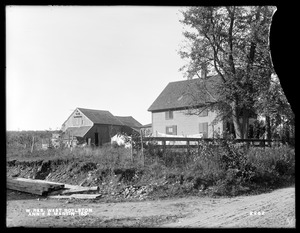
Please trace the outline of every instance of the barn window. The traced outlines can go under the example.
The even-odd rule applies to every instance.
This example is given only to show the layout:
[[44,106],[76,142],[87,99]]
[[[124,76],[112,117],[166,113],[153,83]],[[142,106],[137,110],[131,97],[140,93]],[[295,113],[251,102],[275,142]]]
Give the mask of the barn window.
[[203,134],[203,138],[207,138],[208,136],[208,122],[203,122],[205,123],[199,123],[199,133],[202,134]]
[[166,129],[166,134],[173,135],[177,135],[177,126],[175,125],[171,126],[167,126]]
[[169,111],[165,112],[165,118],[166,120],[173,119],[173,111]]

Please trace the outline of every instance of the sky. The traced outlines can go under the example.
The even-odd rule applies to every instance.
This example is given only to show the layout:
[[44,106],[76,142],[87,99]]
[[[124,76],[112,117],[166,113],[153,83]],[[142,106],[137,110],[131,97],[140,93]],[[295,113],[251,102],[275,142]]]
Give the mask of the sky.
[[178,21],[183,17],[179,10],[185,9],[181,7],[129,6],[6,6],[6,130],[58,130],[77,107],[110,111],[115,116],[132,116],[142,124],[151,123],[151,114],[147,110],[169,82],[185,80],[184,74],[178,70],[185,64],[178,53],[184,41],[183,25]]

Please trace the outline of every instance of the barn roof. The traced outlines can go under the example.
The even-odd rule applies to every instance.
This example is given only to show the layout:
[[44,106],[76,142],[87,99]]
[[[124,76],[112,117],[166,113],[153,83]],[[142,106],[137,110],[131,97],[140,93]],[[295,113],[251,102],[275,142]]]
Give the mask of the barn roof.
[[78,137],[84,137],[88,131],[93,127],[91,126],[83,126],[79,127],[71,127],[67,128],[65,132],[64,133],[64,137],[62,138],[66,139],[70,136],[71,138],[71,136]]
[[121,121],[124,125],[134,128],[138,128],[142,127],[142,124],[140,123],[135,119],[131,116],[115,116],[117,119]]
[[[193,106],[200,106],[207,102],[215,102],[217,95],[217,86],[220,82],[220,76],[210,76],[204,81],[199,78],[188,80],[174,82],[170,82],[160,94],[157,98],[152,104],[147,111],[159,111],[175,109],[181,109]],[[204,90],[206,89],[205,94],[203,91],[199,91],[199,87],[205,87]]]
[[79,110],[95,124],[100,124],[119,125],[125,125],[120,120],[108,111],[102,110],[97,110],[81,108],[76,108]]

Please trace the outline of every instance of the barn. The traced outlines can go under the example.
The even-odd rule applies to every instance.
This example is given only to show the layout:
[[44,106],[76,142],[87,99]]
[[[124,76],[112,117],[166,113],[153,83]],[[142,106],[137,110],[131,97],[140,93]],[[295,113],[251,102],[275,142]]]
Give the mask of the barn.
[[131,135],[135,131],[139,132],[140,127],[143,125],[140,123],[131,116],[115,116],[108,111],[104,110],[99,110],[80,108],[76,108],[74,111],[63,124],[61,129],[62,131],[62,138],[65,143],[79,144],[83,143],[87,143],[88,145],[101,146],[106,143],[110,142],[111,138],[118,133],[125,133]]

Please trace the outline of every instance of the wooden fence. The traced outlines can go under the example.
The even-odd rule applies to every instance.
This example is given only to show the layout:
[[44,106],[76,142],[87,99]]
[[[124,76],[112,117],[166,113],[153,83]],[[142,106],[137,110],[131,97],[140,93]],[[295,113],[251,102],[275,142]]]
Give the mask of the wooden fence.
[[[167,148],[184,148],[188,149],[191,148],[195,148],[200,149],[201,143],[202,142],[212,142],[217,139],[215,139],[209,138],[195,138],[181,137],[183,138],[177,137],[142,137],[141,139],[143,143],[146,142],[155,142],[155,146],[158,148],[162,148],[164,150]],[[256,147],[269,147],[275,144],[276,145],[278,145],[283,142],[280,140],[275,140],[255,139],[235,139],[231,142],[236,143],[245,143],[247,147],[253,146]],[[219,140],[228,140],[226,139],[218,139]],[[179,145],[177,145],[179,144],[175,142],[180,142]],[[169,142],[174,142],[172,143]]]

